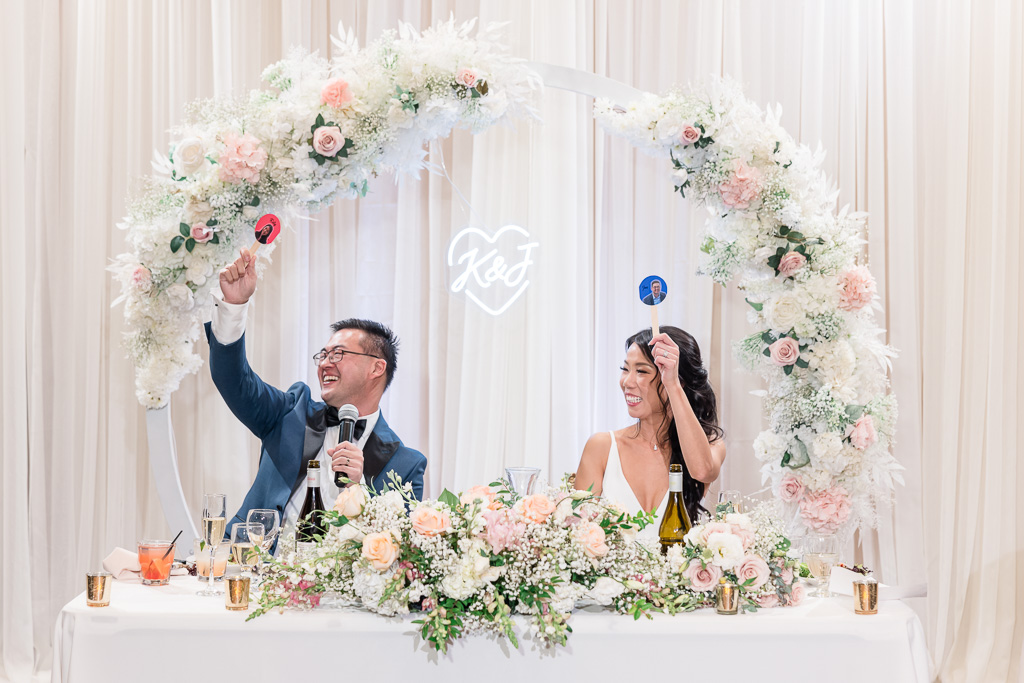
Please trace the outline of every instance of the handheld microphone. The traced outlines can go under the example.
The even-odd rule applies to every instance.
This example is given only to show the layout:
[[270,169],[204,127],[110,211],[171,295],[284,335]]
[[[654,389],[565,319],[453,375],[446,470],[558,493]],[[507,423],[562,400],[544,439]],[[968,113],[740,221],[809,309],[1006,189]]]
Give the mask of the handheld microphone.
[[[339,443],[346,442],[353,442],[354,433],[356,422],[359,416],[358,408],[351,404],[346,404],[337,410],[340,423],[340,430]],[[342,489],[345,485],[342,480],[345,474],[341,472],[335,472],[335,484]]]

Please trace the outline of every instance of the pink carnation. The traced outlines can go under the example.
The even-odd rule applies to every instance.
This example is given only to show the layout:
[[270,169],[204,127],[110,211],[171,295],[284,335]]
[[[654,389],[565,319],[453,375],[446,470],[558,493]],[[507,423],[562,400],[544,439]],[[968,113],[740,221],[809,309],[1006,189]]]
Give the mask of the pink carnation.
[[871,303],[876,293],[876,283],[869,270],[863,266],[855,266],[840,274],[839,279],[840,296],[839,307],[844,310],[851,311],[856,311]]
[[728,180],[719,186],[719,191],[723,201],[728,206],[739,209],[745,209],[757,197],[760,187],[761,173],[757,168],[750,166],[740,159],[734,163],[734,169]]
[[841,486],[836,485],[822,491],[807,493],[800,502],[800,512],[806,525],[815,531],[821,533],[834,533],[849,517],[851,509],[848,494]]
[[699,559],[695,558],[690,560],[689,564],[683,573],[684,578],[688,580],[692,588],[697,591],[708,591],[713,589],[718,583],[722,575],[722,571],[720,567],[710,563],[705,566]]
[[260,172],[264,167],[268,156],[266,151],[260,147],[260,140],[249,134],[237,135],[233,133],[229,133],[224,136],[225,149],[219,158],[219,176],[222,181],[233,183],[237,183],[244,180],[254,184],[258,183],[260,179]]
[[796,340],[790,337],[784,337],[769,345],[770,359],[773,364],[781,367],[795,364],[799,356],[799,345]]
[[743,583],[749,580],[752,582],[746,587],[751,590],[756,590],[762,586],[769,580],[771,572],[767,564],[761,557],[754,555],[746,555],[735,570],[738,582]]
[[784,255],[780,261],[778,269],[781,276],[786,277],[790,277],[802,268],[806,263],[806,257],[802,254],[798,252],[789,252]]
[[853,424],[847,427],[846,436],[850,438],[851,443],[858,449],[863,450],[876,443],[878,439],[877,432],[873,423],[873,418],[869,415],[864,415]]
[[335,79],[326,83],[321,90],[321,102],[335,109],[339,109],[352,100],[353,96],[349,85],[344,79]]
[[804,491],[804,486],[801,480],[788,474],[781,479],[779,490],[779,497],[785,502],[793,502],[799,500]]
[[502,509],[503,510],[489,511],[484,513],[486,525],[485,539],[495,553],[499,553],[507,548],[518,544],[525,531],[525,524],[516,520],[514,515],[510,510]]

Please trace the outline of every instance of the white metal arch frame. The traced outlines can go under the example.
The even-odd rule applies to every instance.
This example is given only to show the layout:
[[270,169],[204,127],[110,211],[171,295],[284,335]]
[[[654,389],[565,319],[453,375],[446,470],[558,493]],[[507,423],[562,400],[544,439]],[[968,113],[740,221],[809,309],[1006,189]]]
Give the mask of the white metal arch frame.
[[[183,533],[178,547],[191,548],[193,539],[198,538],[198,532],[187,505],[180,479],[170,408],[169,404],[163,408],[147,410],[147,434],[151,468],[165,518],[171,530],[181,529]],[[573,68],[544,63],[528,63],[527,65],[538,73],[546,86],[569,91],[594,98],[607,99],[619,105],[624,105],[640,97],[643,92],[618,81]]]

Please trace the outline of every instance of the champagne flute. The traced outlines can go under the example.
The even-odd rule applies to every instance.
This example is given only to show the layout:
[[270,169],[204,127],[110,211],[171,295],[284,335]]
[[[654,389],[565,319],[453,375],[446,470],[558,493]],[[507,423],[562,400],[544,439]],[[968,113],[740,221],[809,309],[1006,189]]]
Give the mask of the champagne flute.
[[[206,545],[210,547],[211,557],[212,563],[216,555],[217,548],[222,544],[226,523],[226,494],[205,494],[202,518],[202,535]],[[214,590],[214,582],[211,580],[203,591],[199,591],[196,595],[207,596],[214,596],[221,595],[222,591]]]
[[810,534],[805,537],[804,544],[804,561],[813,577],[818,580],[818,587],[813,596],[827,598],[832,596],[829,590],[830,575],[832,568],[838,561],[838,553],[839,545],[837,536],[833,534]]
[[258,545],[264,537],[264,528],[261,523],[233,523],[230,541],[232,558],[243,568],[243,575],[250,574],[258,561]]

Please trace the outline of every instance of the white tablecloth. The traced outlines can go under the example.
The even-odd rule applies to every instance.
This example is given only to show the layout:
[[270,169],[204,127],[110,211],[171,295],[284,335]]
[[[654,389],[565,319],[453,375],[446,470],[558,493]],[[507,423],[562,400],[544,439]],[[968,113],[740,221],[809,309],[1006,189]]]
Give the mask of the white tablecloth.
[[460,681],[469,677],[535,683],[550,680],[630,680],[669,676],[683,680],[831,681],[908,683],[929,681],[929,661],[922,628],[916,613],[899,601],[883,601],[876,616],[854,615],[851,598],[809,599],[801,607],[762,610],[755,614],[722,617],[711,610],[637,621],[610,612],[583,610],[573,614],[568,647],[545,650],[521,636],[519,650],[486,636],[467,636],[444,655],[435,654],[415,633],[414,617],[387,619],[364,612],[328,609],[270,614],[245,623],[246,613],[226,611],[222,597],[196,597],[199,584],[193,577],[174,577],[168,587],[148,587],[136,583],[114,582],[110,607],[89,608],[83,593],[63,607],[55,627],[53,683],[199,681],[207,672],[217,681],[334,680],[340,675],[352,680]]

